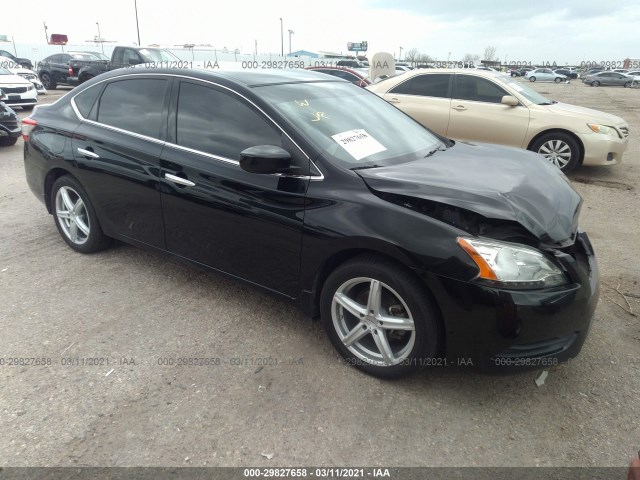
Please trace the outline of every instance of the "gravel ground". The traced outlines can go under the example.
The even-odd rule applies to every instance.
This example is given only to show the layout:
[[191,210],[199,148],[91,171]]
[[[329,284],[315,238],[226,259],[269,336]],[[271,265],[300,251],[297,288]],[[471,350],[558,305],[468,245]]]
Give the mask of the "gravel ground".
[[[557,100],[619,114],[631,124],[631,141],[623,165],[580,169],[570,178],[585,200],[581,222],[598,252],[603,289],[594,324],[581,355],[571,363],[553,367],[543,387],[533,383],[540,371],[500,377],[481,375],[466,369],[428,369],[409,379],[392,382],[371,378],[341,362],[318,324],[308,321],[298,310],[243,285],[177,264],[164,256],[123,245],[95,255],[74,254],[60,238],[48,213],[26,186],[21,143],[0,149],[0,357],[50,357],[55,364],[47,366],[0,366],[0,466],[285,466],[308,465],[427,466],[625,466],[640,446],[640,319],[627,311],[640,312],[640,260],[638,183],[640,175],[640,89],[592,88],[575,81],[569,84],[532,84],[535,89]],[[157,359],[168,357],[221,358],[224,364],[204,366],[161,366]],[[81,358],[109,359],[98,365],[74,365]],[[47,104],[66,91],[61,88],[40,99]]]

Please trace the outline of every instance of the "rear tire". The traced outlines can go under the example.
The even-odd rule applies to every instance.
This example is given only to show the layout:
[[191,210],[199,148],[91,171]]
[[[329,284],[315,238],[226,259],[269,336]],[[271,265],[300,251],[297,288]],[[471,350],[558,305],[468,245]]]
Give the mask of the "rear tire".
[[26,105],[21,108],[25,111],[32,111],[34,107],[34,105]]
[[56,84],[48,73],[45,73],[41,74],[40,79],[45,89],[49,90],[53,90],[55,89],[57,85]]
[[64,241],[75,251],[81,253],[93,253],[104,249],[111,244],[111,239],[104,235],[100,225],[95,211],[86,192],[77,180],[67,175],[57,179],[53,185],[51,192],[51,203],[55,224]]
[[534,82],[536,81],[536,77],[534,76],[530,77],[529,76],[529,80],[530,82]]
[[405,267],[391,260],[372,254],[365,254],[357,257],[341,265],[329,275],[322,289],[320,302],[322,322],[333,345],[347,363],[373,376],[390,379],[407,376],[428,363],[425,359],[435,360],[440,342],[440,325],[433,308],[423,287]]

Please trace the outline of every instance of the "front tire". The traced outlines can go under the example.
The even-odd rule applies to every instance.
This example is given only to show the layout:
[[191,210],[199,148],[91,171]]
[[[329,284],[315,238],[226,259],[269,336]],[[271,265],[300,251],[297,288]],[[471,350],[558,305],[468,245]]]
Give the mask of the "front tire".
[[556,77],[554,81],[556,82],[554,83],[558,83],[562,82],[562,78],[558,77]]
[[534,76],[530,77],[529,76],[529,80],[530,82],[534,82],[536,81],[536,77]]
[[77,180],[70,176],[62,176],[55,181],[51,193],[51,202],[55,224],[64,241],[74,250],[80,253],[92,253],[102,250],[110,245],[111,239],[104,235],[93,207],[86,192]]
[[324,326],[334,347],[348,363],[373,376],[384,378],[401,378],[414,372],[429,358],[433,359],[438,352],[440,329],[438,320],[423,288],[406,268],[390,260],[372,254],[357,257],[334,270],[326,280],[321,292],[321,315]]
[[570,136],[566,134],[558,132],[559,133],[550,133],[542,136],[531,145],[530,150],[542,154],[552,163],[562,170],[565,174],[571,171],[577,167],[580,161],[580,149],[576,140]]
[[600,86],[600,82],[598,81],[593,81],[591,84],[591,86],[597,87]]
[[627,88],[631,87],[633,82],[629,81],[628,83],[627,81],[624,85],[625,88]]

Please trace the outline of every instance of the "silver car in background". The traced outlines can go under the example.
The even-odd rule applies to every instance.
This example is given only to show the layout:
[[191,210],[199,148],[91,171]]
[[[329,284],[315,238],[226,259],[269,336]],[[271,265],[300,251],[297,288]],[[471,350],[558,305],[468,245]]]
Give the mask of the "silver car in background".
[[555,73],[555,72],[548,68],[537,68],[526,73],[525,78],[532,82],[541,81],[546,81],[559,83],[565,81],[567,81],[567,77],[564,75]]
[[631,87],[634,81],[634,77],[629,75],[624,74],[611,71],[603,71],[589,75],[588,75],[582,80],[585,84],[597,87],[597,86],[604,85]]

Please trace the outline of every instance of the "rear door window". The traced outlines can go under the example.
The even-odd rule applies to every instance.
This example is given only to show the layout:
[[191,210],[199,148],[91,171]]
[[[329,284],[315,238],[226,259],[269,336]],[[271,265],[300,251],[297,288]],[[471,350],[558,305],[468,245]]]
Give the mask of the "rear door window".
[[97,120],[100,123],[154,138],[158,138],[162,127],[164,99],[168,82],[166,79],[152,78],[137,78],[111,82],[105,88],[99,102]]
[[400,84],[390,91],[389,93],[414,95],[423,96],[445,98],[450,98],[450,84],[451,74],[427,74],[425,75],[418,75],[413,77],[409,80]]

